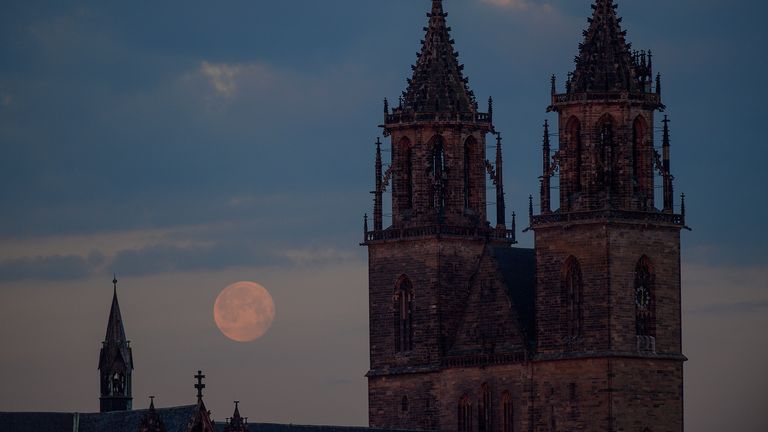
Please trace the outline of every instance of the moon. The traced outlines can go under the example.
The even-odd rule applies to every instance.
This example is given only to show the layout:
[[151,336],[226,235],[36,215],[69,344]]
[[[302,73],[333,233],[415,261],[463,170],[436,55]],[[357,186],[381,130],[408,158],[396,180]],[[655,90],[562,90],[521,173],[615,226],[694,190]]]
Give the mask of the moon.
[[266,289],[258,283],[246,281],[240,281],[232,284],[223,289],[216,299],[213,310],[215,323],[221,332],[231,340],[239,342],[250,342],[260,338],[269,330],[275,317],[275,305],[272,297]]

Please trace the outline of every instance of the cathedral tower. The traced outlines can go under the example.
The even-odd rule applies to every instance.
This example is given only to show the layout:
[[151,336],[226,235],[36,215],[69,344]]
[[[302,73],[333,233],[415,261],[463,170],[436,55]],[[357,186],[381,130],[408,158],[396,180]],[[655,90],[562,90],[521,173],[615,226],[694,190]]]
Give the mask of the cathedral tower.
[[[493,132],[491,100],[486,113],[480,111],[453,46],[441,0],[433,0],[421,49],[406,89],[393,107],[385,100],[383,131],[391,141],[391,164],[385,169],[381,155],[381,143],[377,143],[375,171],[373,230],[369,230],[366,218],[365,243],[369,251],[370,346],[369,409],[371,427],[441,429],[441,410],[450,410],[450,417],[454,416],[453,401],[443,406],[437,372],[443,368],[457,340],[473,281],[478,271],[484,251],[493,246],[509,248],[514,236],[505,226],[500,136],[496,143],[498,149],[494,164],[486,160],[486,135]],[[496,186],[496,226],[491,226],[486,217],[486,177],[489,173]],[[385,228],[383,224],[383,194],[389,190],[392,198],[392,225]]]
[[116,277],[113,281],[114,289],[113,298],[108,322],[105,340],[102,345],[99,358],[100,384],[100,412],[132,410],[132,383],[131,379],[133,368],[132,350],[126,338],[123,322],[121,315],[116,291],[117,287]]
[[[536,430],[682,431],[683,363],[681,339],[680,232],[684,225],[684,214],[675,214],[669,156],[669,123],[665,116],[662,155],[654,147],[655,112],[663,110],[660,75],[654,76],[651,51],[632,51],[622,29],[613,0],[597,0],[576,60],[576,70],[568,75],[564,93],[558,93],[554,77],[550,110],[558,115],[559,150],[550,158],[549,131],[545,123],[544,162],[541,193],[541,215],[532,215],[531,226],[535,233],[537,272],[536,308],[537,348],[537,393],[535,399],[539,407],[550,407],[535,414]],[[553,211],[550,180],[559,171],[559,209]],[[663,196],[657,209],[654,182],[656,174],[662,179]],[[569,417],[569,411],[581,414]]]

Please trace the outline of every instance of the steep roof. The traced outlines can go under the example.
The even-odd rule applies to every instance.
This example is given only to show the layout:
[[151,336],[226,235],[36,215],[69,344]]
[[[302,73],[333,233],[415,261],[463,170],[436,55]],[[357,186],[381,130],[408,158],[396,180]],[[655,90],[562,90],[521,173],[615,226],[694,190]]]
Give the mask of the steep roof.
[[[137,410],[87,414],[65,413],[0,412],[0,431],[8,432],[138,432],[142,420],[149,414],[149,410]],[[358,432],[375,431],[386,432],[395,430],[371,429],[363,427],[317,426],[282,424],[250,423],[248,427],[248,432]],[[199,409],[197,404],[177,407],[156,409],[155,413],[162,421],[166,432],[187,432],[190,420],[197,416]],[[216,432],[223,432],[226,427],[226,423],[215,423]]]
[[99,366],[100,370],[107,368],[114,362],[116,358],[120,357],[124,363],[127,370],[132,370],[133,366],[132,353],[127,341],[123,321],[121,314],[116,290],[117,288],[117,279],[113,280],[114,285],[113,298],[107,325],[105,340],[100,353]]
[[442,0],[433,0],[431,13],[428,13],[429,21],[421,51],[418,55],[417,63],[413,68],[413,76],[408,81],[408,86],[403,95],[403,108],[407,111],[423,113],[459,113],[476,112],[474,95],[467,85],[468,80],[463,77],[463,65],[459,64],[458,55],[453,48],[453,44],[446,21],[447,14],[443,10]]
[[[138,432],[141,421],[151,412],[147,410],[135,410],[133,411],[115,411],[111,412],[82,414],[78,413],[0,413],[0,430],[7,432],[107,432]],[[188,422],[197,414],[198,405],[189,405],[169,408],[163,408],[155,410],[156,415],[162,420],[166,432],[187,432]]]
[[484,251],[479,264],[477,273],[473,276],[469,295],[461,324],[448,354],[452,359],[476,355],[497,356],[524,353],[530,348],[534,332],[533,314],[535,289],[535,262],[533,250],[488,245]]
[[622,30],[620,24],[622,20],[617,15],[616,11],[617,5],[611,0],[596,0],[592,6],[593,16],[589,20],[589,27],[584,33],[584,41],[579,47],[579,54],[576,59],[576,68],[570,83],[570,92],[577,93],[585,92],[626,91],[634,92],[642,90],[641,74],[644,78],[651,72],[643,70],[636,60],[636,55],[631,52],[631,45],[626,40],[626,31]]

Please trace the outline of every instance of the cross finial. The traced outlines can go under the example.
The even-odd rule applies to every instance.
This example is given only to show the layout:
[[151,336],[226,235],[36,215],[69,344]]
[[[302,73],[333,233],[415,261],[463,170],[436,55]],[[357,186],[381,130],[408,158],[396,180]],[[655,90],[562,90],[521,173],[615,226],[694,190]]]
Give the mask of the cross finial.
[[116,292],[116,288],[118,281],[116,277],[116,274],[113,274],[113,286]]
[[203,383],[202,381],[206,376],[201,373],[203,372],[199,370],[197,374],[193,377],[197,380],[197,384],[194,386],[197,390],[197,393],[198,403],[202,402],[203,395],[202,390],[206,387]]
[[151,410],[155,410],[154,403],[155,396],[149,396],[150,401],[150,405],[149,409]]

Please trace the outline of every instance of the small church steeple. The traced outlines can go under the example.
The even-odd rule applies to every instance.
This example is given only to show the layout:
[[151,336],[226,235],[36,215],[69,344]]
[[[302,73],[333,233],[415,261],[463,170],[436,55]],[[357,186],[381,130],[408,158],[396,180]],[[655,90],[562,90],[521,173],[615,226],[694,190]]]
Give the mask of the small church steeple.
[[132,351],[126,338],[125,332],[117,295],[117,280],[114,276],[113,283],[113,297],[107,326],[106,335],[100,353],[98,368],[100,372],[100,412],[132,410],[132,386],[131,379],[133,367]]

